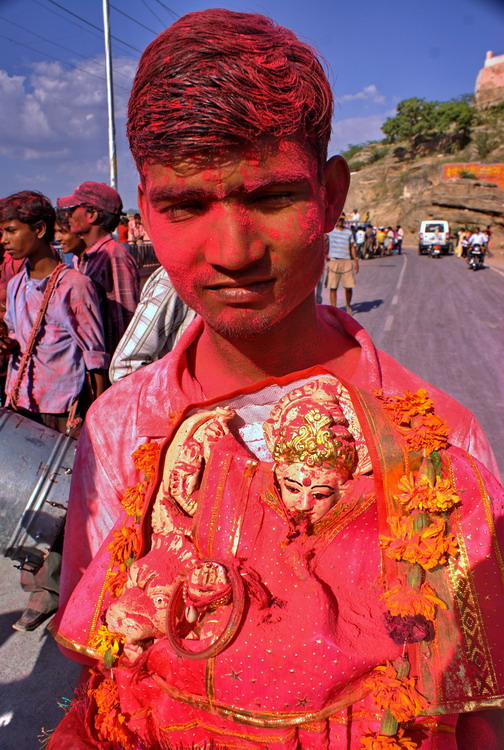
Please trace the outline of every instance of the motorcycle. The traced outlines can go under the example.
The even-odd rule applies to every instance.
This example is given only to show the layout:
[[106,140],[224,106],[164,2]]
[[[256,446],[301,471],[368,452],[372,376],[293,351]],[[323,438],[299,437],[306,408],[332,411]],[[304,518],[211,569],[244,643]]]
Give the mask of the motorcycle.
[[478,244],[474,244],[469,248],[468,253],[468,268],[475,271],[482,267],[483,267],[484,255],[482,247]]
[[431,247],[430,254],[432,258],[436,257],[440,258],[442,253],[441,252],[441,246],[438,244],[433,244]]

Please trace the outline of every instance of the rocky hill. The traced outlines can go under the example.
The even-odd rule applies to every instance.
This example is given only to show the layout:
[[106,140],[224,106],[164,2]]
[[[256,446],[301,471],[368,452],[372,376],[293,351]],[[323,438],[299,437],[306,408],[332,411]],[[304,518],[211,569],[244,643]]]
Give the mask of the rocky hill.
[[435,218],[448,220],[452,229],[476,225],[483,227],[491,224],[494,235],[494,247],[504,248],[504,190],[494,184],[474,178],[469,171],[463,172],[465,177],[443,180],[443,165],[456,162],[504,163],[504,113],[499,111],[481,121],[471,134],[471,139],[464,149],[455,153],[444,153],[446,144],[431,142],[413,153],[407,143],[388,144],[384,141],[351,148],[346,154],[352,173],[351,186],[345,209],[350,212],[357,207],[362,217],[368,211],[373,225],[394,226],[401,224],[405,231],[405,244],[416,244],[420,221]]

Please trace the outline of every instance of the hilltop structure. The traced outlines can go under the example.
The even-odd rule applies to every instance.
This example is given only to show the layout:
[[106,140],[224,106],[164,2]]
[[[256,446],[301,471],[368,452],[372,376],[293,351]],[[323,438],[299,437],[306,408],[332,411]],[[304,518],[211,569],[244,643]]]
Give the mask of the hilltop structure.
[[487,51],[484,66],[479,72],[476,82],[475,93],[475,102],[477,106],[483,108],[495,105],[504,101],[504,53],[495,57],[493,51]]

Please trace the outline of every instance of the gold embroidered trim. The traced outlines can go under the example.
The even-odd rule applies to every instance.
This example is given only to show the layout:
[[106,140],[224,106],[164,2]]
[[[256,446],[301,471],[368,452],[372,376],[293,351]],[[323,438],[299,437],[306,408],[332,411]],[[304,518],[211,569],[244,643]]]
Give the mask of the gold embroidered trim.
[[[458,611],[465,655],[472,668],[469,672],[472,676],[473,689],[483,696],[495,693],[499,687],[486,635],[485,628],[472,575],[464,536],[457,522],[455,531],[459,550],[458,558],[450,558],[448,566],[448,575],[453,587],[453,601]],[[449,459],[449,470],[451,483],[455,486],[452,463]],[[459,516],[459,511],[455,511],[453,518],[456,523]]]
[[215,656],[207,660],[205,668],[205,684],[206,694],[209,701],[211,704],[215,698]]
[[339,698],[324,708],[314,711],[303,713],[262,712],[246,710],[217,701],[210,703],[202,696],[185,693],[172,686],[158,675],[153,674],[151,679],[173,699],[192,706],[198,709],[213,713],[225,718],[231,718],[238,723],[253,726],[267,728],[285,728],[318,721],[329,718],[334,712],[363,699],[370,691],[363,686],[363,680],[352,686]]
[[48,628],[56,642],[68,649],[87,656],[96,660],[100,661],[102,657],[100,653],[86,646],[69,639],[56,630],[52,622],[48,624]]
[[481,496],[486,519],[491,538],[491,542],[501,575],[503,584],[504,584],[504,561],[496,533],[491,504],[482,476],[472,457],[467,453],[468,458],[475,475],[477,481]]

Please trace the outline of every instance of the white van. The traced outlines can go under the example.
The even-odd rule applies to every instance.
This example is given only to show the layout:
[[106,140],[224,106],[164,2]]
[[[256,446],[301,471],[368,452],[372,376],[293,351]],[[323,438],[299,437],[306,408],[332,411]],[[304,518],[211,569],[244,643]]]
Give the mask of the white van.
[[430,219],[432,220],[422,221],[420,226],[418,250],[419,254],[429,253],[434,242],[435,231],[438,230],[441,239],[440,243],[442,253],[447,254],[453,251],[453,245],[450,238],[449,223],[445,220]]

